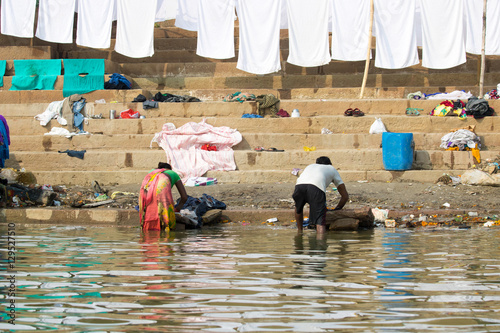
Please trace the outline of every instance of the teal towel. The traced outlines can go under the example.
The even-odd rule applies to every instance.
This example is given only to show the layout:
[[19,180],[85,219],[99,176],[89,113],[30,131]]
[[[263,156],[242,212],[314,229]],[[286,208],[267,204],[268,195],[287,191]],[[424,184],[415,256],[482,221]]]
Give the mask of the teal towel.
[[6,60],[0,60],[0,87],[3,87],[3,78],[5,74],[6,68]]
[[12,79],[12,85],[10,90],[53,90],[58,75],[61,75],[61,59],[51,59],[49,60],[14,60],[15,75]]
[[64,75],[63,96],[66,97],[76,94],[82,94],[97,90],[104,90],[104,84],[105,64],[104,59],[63,59],[64,67]]

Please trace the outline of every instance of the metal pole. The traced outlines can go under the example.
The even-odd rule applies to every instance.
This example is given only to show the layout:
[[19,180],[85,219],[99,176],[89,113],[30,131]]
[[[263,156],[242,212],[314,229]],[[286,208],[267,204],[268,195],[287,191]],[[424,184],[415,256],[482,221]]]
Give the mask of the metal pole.
[[481,68],[479,86],[479,98],[483,97],[485,69],[485,55],[486,33],[486,28],[487,6],[487,0],[484,0],[483,9],[483,21],[482,38],[481,59]]
[[372,41],[373,22],[374,18],[374,0],[370,0],[370,21],[369,30],[368,41],[367,56],[366,60],[364,73],[363,80],[361,88],[360,97],[358,98],[362,99],[364,94],[365,87],[366,85],[369,68],[370,62],[370,60]]

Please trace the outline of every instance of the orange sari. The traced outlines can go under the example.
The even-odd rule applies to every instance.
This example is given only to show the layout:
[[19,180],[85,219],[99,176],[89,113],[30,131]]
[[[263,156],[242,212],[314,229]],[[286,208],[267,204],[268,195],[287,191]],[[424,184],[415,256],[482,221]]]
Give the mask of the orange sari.
[[139,205],[140,223],[143,231],[146,230],[164,230],[168,231],[175,228],[176,222],[174,207],[174,203],[171,190],[171,182],[169,176],[163,173],[164,169],[156,169],[147,174],[141,185],[139,200]]

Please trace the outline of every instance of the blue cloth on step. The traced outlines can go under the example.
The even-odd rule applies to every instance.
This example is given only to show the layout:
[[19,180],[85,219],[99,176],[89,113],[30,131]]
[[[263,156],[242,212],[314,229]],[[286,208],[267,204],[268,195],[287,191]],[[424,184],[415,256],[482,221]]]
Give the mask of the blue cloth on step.
[[61,75],[61,59],[43,59],[41,60],[14,60],[15,75],[12,79],[12,85],[10,89],[14,91],[19,90],[53,90],[58,76]]
[[104,86],[105,64],[104,59],[63,59],[64,69],[64,75],[63,96],[67,97],[74,94],[82,94],[97,90],[103,90]]

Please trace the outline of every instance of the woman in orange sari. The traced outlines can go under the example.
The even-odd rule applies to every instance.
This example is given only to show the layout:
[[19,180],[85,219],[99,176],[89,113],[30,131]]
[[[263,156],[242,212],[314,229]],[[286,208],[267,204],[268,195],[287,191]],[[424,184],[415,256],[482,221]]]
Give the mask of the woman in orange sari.
[[[157,168],[152,170],[147,174],[142,183],[139,196],[139,205],[140,223],[143,231],[148,230],[164,230],[168,231],[175,228],[176,222],[175,212],[179,212],[187,200],[187,194],[184,186],[178,174],[174,172],[169,164],[160,162]],[[175,184],[180,195],[180,201],[175,208],[171,188]]]

